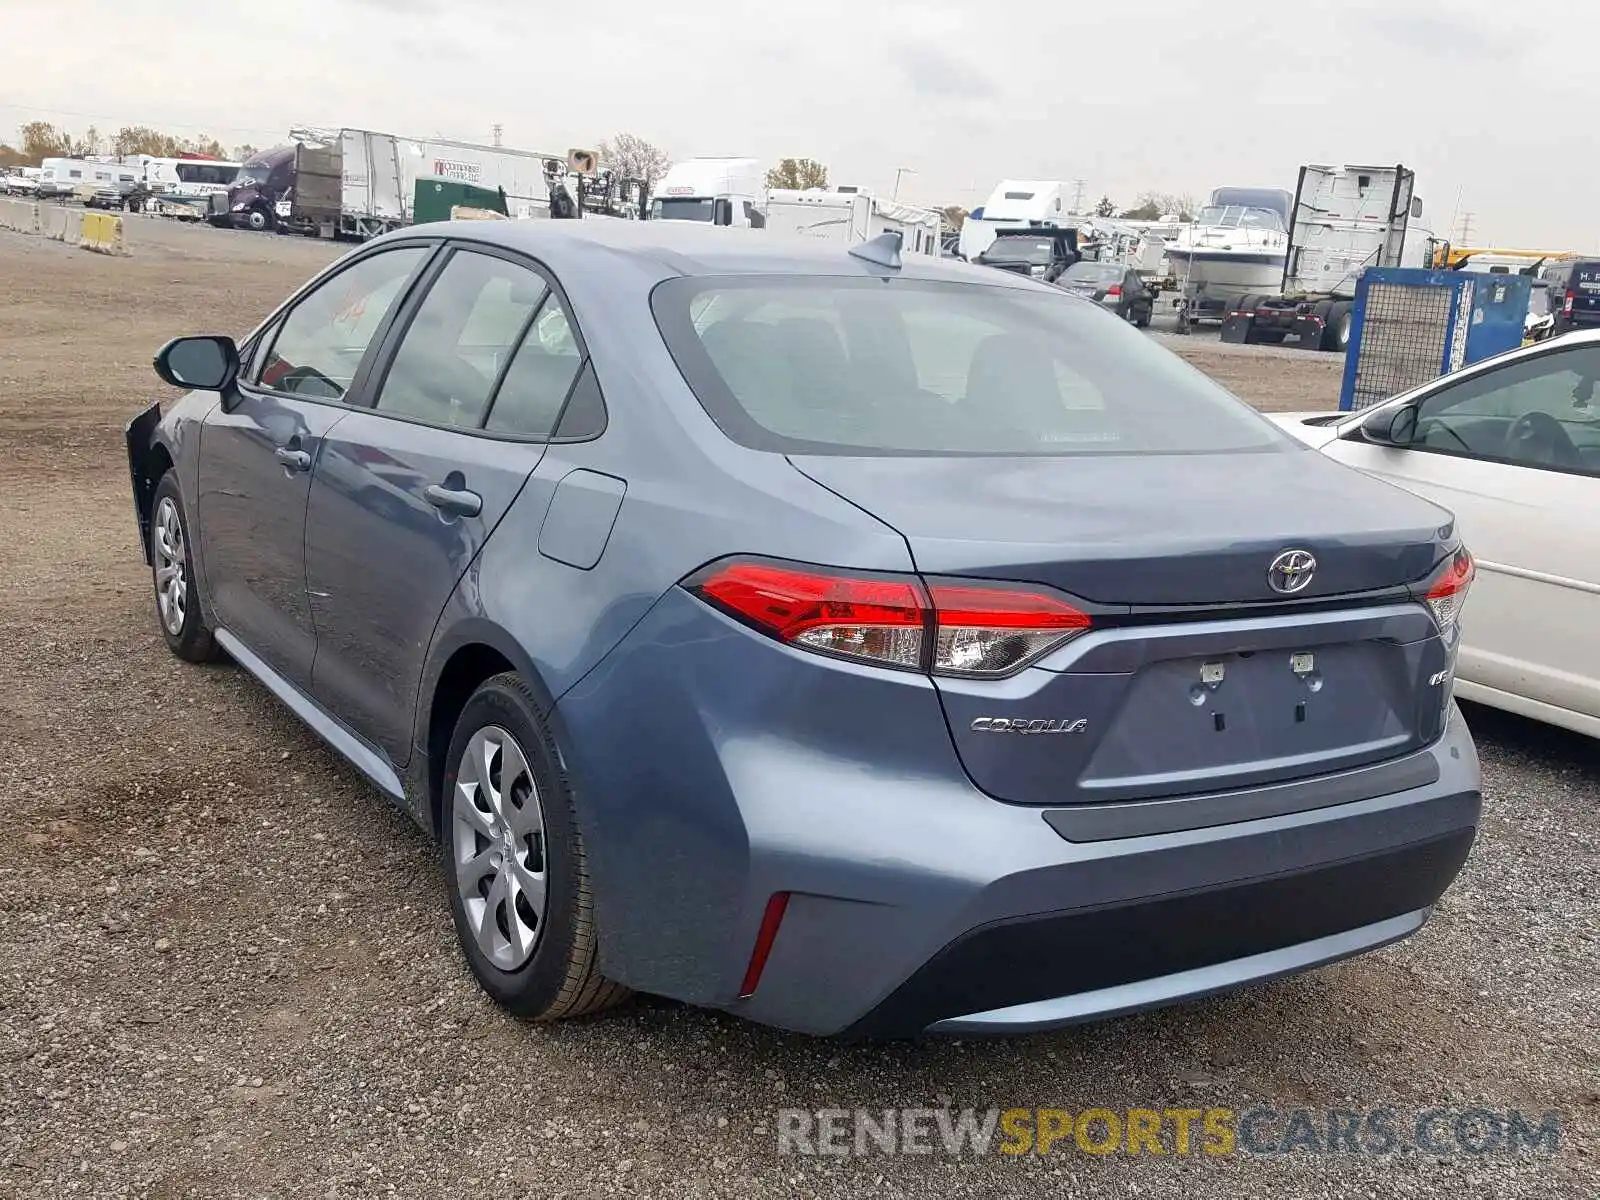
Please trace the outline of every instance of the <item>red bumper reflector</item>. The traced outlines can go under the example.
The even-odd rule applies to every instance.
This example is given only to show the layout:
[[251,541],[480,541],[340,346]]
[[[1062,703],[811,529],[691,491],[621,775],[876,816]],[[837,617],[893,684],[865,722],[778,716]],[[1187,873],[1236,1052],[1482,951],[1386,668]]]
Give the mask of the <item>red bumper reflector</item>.
[[751,997],[756,990],[786,910],[791,893],[781,892],[772,895],[767,903],[739,994],[740,999]]

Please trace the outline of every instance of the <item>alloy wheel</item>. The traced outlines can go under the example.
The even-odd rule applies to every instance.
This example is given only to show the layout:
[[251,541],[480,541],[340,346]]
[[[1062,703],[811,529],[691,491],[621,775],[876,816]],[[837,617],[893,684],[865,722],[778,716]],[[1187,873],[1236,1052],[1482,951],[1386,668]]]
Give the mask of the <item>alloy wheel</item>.
[[524,751],[508,731],[498,726],[486,726],[472,734],[458,767],[452,803],[452,845],[457,884],[469,928],[479,950],[496,967],[507,972],[519,968],[531,958],[543,927],[547,900],[545,833],[540,796]]
[[174,637],[181,637],[187,613],[188,586],[186,569],[187,563],[182,523],[175,501],[168,495],[159,501],[153,524],[155,553],[154,574],[160,617],[165,630]]

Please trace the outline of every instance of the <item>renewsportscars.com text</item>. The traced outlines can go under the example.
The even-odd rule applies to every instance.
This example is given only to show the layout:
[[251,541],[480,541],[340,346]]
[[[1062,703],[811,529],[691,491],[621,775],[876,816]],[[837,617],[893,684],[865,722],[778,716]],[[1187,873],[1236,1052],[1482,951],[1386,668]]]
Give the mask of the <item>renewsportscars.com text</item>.
[[1080,1153],[1094,1155],[1173,1155],[1389,1154],[1410,1150],[1432,1156],[1481,1155],[1524,1152],[1554,1154],[1560,1149],[1561,1114],[1485,1108],[1431,1108],[1411,1110],[1385,1106],[1371,1109],[1173,1108],[1089,1109],[1034,1108],[946,1109],[942,1108],[779,1110],[775,1119],[779,1154],[854,1156],[904,1154],[964,1156]]

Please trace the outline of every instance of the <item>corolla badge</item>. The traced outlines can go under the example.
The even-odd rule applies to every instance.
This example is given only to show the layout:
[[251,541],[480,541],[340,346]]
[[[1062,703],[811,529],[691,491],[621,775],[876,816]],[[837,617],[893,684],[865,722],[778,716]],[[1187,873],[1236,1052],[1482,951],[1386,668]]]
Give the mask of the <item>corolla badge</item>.
[[1298,593],[1310,585],[1315,575],[1317,564],[1315,557],[1308,551],[1301,549],[1292,549],[1279,554],[1271,563],[1267,572],[1267,578],[1270,588],[1275,592],[1286,595]]
[[971,721],[971,729],[976,732],[1031,734],[1077,734],[1086,732],[1088,721],[1084,718],[1034,719],[983,716]]

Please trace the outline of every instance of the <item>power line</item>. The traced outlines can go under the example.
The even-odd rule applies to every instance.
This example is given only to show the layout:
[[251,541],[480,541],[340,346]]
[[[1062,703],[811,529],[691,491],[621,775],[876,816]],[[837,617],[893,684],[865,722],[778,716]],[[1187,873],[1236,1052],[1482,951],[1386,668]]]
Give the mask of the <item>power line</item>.
[[[0,101],[0,109],[58,117],[71,117],[83,120],[113,123],[126,122],[126,116],[89,113],[70,109],[35,105],[27,105]],[[286,130],[240,125],[212,123],[208,125],[146,118],[147,123],[169,128],[208,132],[220,128],[234,132],[267,134],[277,136],[284,134]]]

